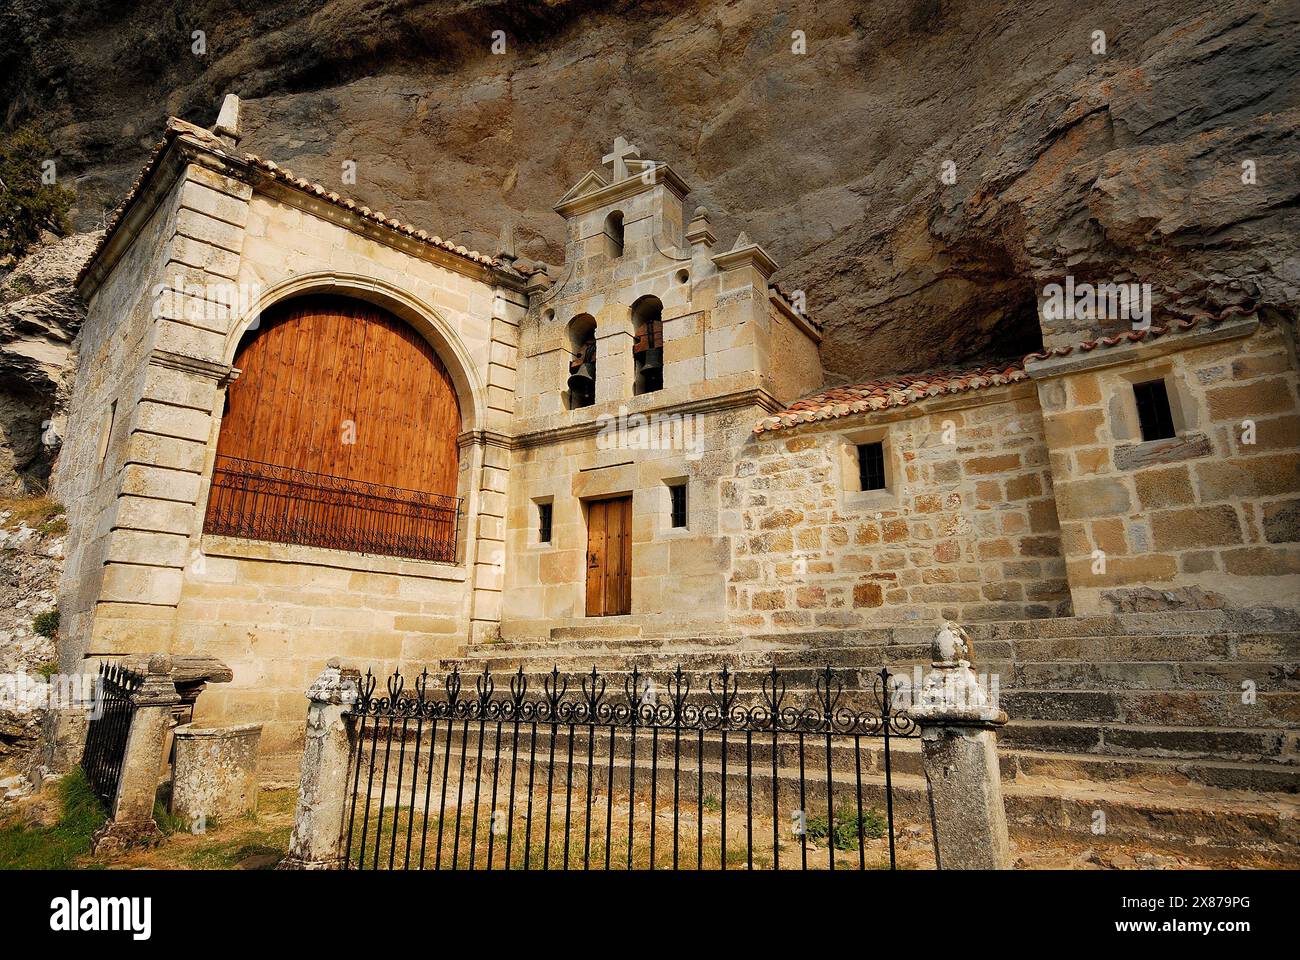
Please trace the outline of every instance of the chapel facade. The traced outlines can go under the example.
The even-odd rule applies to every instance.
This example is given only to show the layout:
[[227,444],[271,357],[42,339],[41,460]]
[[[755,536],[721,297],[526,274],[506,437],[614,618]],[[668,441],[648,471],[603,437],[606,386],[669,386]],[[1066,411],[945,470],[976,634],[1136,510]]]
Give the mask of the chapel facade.
[[291,770],[301,746],[302,693],[330,656],[381,667],[421,666],[492,641],[802,634],[939,620],[1020,620],[1185,605],[1297,607],[1300,594],[1296,346],[1283,326],[1250,311],[1083,335],[1045,329],[1046,350],[1000,364],[826,388],[815,321],[772,281],[776,262],[745,235],[722,245],[671,165],[642,158],[623,140],[555,206],[566,226],[562,269],[516,256],[507,235],[495,256],[476,253],[369,209],[238,148],[238,102],[229,97],[212,131],[174,119],[79,281],[87,306],[55,492],[68,508],[69,536],[61,596],[63,669],[108,657],[156,651],[219,657],[235,679],[202,695],[196,720],[263,722],[262,753]]

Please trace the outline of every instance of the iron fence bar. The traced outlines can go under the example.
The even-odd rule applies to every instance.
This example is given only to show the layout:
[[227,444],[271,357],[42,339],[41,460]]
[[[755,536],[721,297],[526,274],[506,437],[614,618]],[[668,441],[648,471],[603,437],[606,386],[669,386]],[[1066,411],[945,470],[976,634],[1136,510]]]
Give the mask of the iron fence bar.
[[[582,870],[612,865],[617,789],[628,788],[625,866],[633,870],[646,853],[636,842],[639,727],[650,726],[650,856],[644,867],[659,869],[659,816],[672,817],[672,868],[704,869],[716,852],[718,869],[729,869],[732,779],[742,771],[731,755],[737,731],[744,734],[743,792],[745,863],[752,870],[760,857],[755,841],[755,733],[767,734],[771,780],[771,868],[781,870],[783,792],[798,799],[793,816],[801,869],[843,867],[837,854],[850,849],[850,817],[857,832],[858,869],[866,869],[867,811],[863,794],[862,737],[880,737],[889,869],[897,869],[891,748],[896,737],[918,736],[914,723],[894,712],[894,693],[887,669],[875,675],[878,714],[839,706],[843,689],[829,668],[817,674],[817,695],[810,706],[785,705],[786,683],[775,669],[765,676],[761,698],[739,702],[725,667],[720,690],[712,681],[692,697],[691,681],[679,667],[671,677],[667,702],[642,697],[637,669],[624,684],[626,699],[605,701],[605,682],[596,669],[583,678],[583,696],[567,699],[568,681],[555,666],[545,681],[546,697],[529,699],[522,666],[507,697],[495,697],[490,669],[479,678],[477,698],[459,700],[459,674],[448,675],[446,700],[428,697],[428,670],[415,679],[413,696],[396,670],[377,698],[371,673],[347,711],[356,721],[355,744],[344,776],[352,782],[342,839],[347,869],[398,869],[397,844],[405,831],[400,869],[411,870],[416,820],[420,819],[419,870],[426,867],[437,750],[443,751],[434,868],[441,868],[445,837],[452,840],[450,867],[459,869],[461,832],[470,829],[466,869],[477,869],[479,821],[486,822],[486,870],[499,868],[497,834],[505,830],[503,868],[515,869],[514,832],[519,809],[521,723],[528,723],[529,752],[522,862],[525,869],[534,868],[532,845],[539,761],[547,764],[542,868],[551,868],[551,852],[559,855],[558,869],[577,868],[575,782],[578,764],[586,762],[582,817]],[[103,756],[109,735],[129,720],[130,703],[116,671],[105,668],[104,721],[88,732],[84,766],[111,776],[116,768]],[[661,812],[658,802],[660,765],[671,749],[673,772],[671,809]],[[848,739],[852,739],[854,795],[837,811],[838,778],[846,775]],[[692,859],[682,822],[694,806],[696,853]],[[564,824],[558,821],[557,760],[564,764]],[[455,829],[448,831],[447,793],[455,778]],[[604,803],[604,852],[593,851],[601,829],[592,825]],[[546,757],[539,760],[539,728],[551,727]],[[625,738],[627,775],[624,785],[616,782]],[[716,818],[704,817],[716,801],[708,789],[718,776]],[[596,794],[599,764],[604,765],[604,796]],[[672,730],[671,746],[660,743],[660,731]],[[586,736],[585,756],[579,753],[578,734]],[[439,726],[446,721],[446,742],[439,743]],[[566,738],[563,758],[557,756],[562,731]],[[504,749],[510,752],[509,777],[504,769]],[[824,796],[825,808],[811,809],[818,796]],[[453,748],[460,752],[456,767],[450,767]],[[720,829],[716,843],[709,838],[714,824]]]
[[859,870],[865,870],[865,832],[863,826],[862,784],[861,767],[861,735],[854,735],[854,744],[855,775],[856,783],[856,810],[859,828],[858,830]]

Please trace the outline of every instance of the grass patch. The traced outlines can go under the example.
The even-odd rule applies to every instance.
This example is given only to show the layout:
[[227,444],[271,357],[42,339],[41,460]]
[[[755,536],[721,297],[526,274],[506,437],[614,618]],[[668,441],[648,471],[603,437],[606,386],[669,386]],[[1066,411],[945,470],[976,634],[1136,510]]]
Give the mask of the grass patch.
[[36,634],[52,639],[57,633],[60,621],[59,609],[55,608],[38,614],[33,618],[32,627]]
[[836,850],[844,851],[857,849],[860,835],[863,839],[878,839],[884,836],[886,828],[886,819],[876,808],[865,810],[860,818],[852,808],[846,806],[838,809],[832,819],[822,816],[810,818],[807,822],[807,834],[810,840],[821,842],[828,838]]
[[65,509],[62,504],[45,495],[16,497],[0,497],[0,513],[8,512],[9,516],[4,520],[4,527],[11,530],[16,529],[22,525],[35,528],[42,534],[59,533],[66,531]]
[[0,869],[52,870],[72,868],[76,859],[89,852],[92,835],[106,820],[106,813],[79,767],[65,776],[58,785],[60,812],[57,822],[51,826],[40,826],[24,823],[10,823],[0,827]]

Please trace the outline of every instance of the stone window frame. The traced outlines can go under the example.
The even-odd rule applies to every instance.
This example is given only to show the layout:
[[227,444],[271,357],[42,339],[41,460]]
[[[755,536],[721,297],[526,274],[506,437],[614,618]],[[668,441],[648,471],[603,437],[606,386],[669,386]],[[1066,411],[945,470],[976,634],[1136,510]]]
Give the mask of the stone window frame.
[[[1194,402],[1176,370],[1172,358],[1155,363],[1117,371],[1111,385],[1123,394],[1108,404],[1113,438],[1117,444],[1161,444],[1195,433],[1199,425]],[[1139,384],[1157,381],[1164,381],[1175,433],[1174,437],[1147,441],[1142,439],[1142,432],[1134,388]]]
[[[530,498],[530,513],[527,538],[527,547],[539,550],[557,549],[555,497],[551,495],[544,495]],[[543,504],[551,507],[551,539],[547,541],[540,541],[540,514]]]
[[609,211],[602,220],[601,233],[604,239],[606,252],[612,261],[621,259],[626,248],[626,213],[621,209],[616,208]]
[[[843,505],[847,509],[864,509],[873,510],[895,507],[900,499],[900,480],[903,474],[897,462],[897,449],[889,425],[867,426],[843,432],[838,437],[839,453],[838,458],[841,474],[839,486]],[[885,488],[864,491],[860,487],[860,477],[858,457],[858,446],[873,443],[881,443],[884,463]]]
[[[656,511],[657,535],[659,539],[669,539],[695,536],[696,534],[692,527],[692,514],[691,505],[692,495],[690,479],[687,474],[664,477],[660,483],[661,491],[658,496],[658,507]],[[672,527],[672,504],[670,487],[681,486],[686,488],[687,507],[687,524],[682,527]]]

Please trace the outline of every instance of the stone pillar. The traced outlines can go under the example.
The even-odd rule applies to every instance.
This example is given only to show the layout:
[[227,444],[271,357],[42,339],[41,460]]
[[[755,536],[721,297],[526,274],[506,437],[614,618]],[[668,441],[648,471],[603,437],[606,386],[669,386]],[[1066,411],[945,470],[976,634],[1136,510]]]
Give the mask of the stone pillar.
[[143,681],[132,695],[133,712],[116,793],[110,812],[110,819],[92,838],[92,850],[98,852],[156,840],[162,833],[153,818],[154,807],[167,735],[173,722],[172,709],[180,700],[171,677],[171,660],[163,654],[151,657]]
[[347,775],[352,757],[354,730],[344,711],[355,701],[357,690],[357,671],[341,669],[339,659],[333,658],[307,692],[309,702],[305,745],[300,775],[299,794],[288,854],[279,869],[339,869],[343,866],[342,834],[349,784]]
[[916,703],[906,712],[920,724],[924,765],[938,863],[941,869],[1010,869],[1010,850],[996,745],[996,730],[1007,722],[1007,717],[980,687],[970,665],[973,654],[967,633],[957,624],[946,622],[939,629],[932,646],[932,670]]

